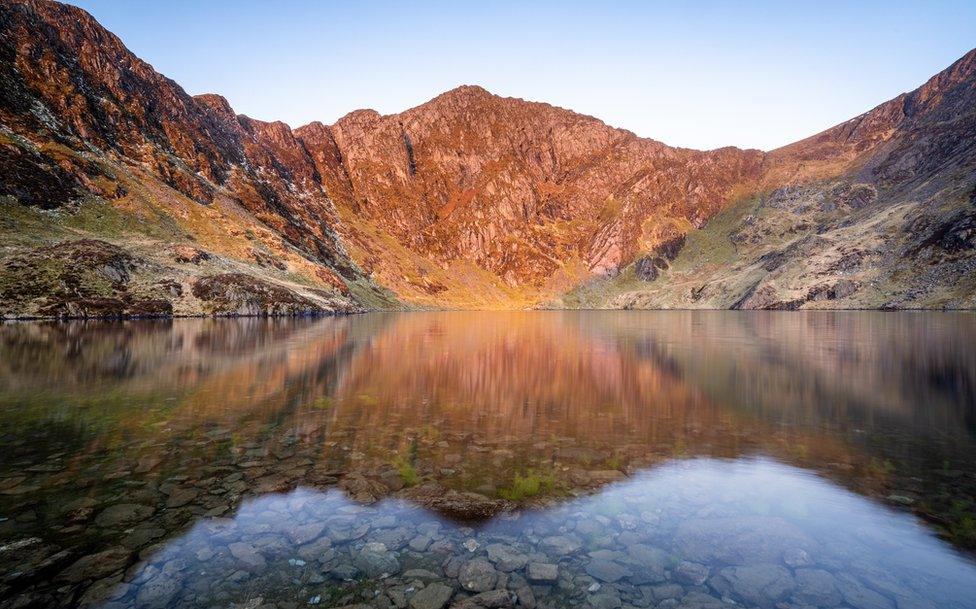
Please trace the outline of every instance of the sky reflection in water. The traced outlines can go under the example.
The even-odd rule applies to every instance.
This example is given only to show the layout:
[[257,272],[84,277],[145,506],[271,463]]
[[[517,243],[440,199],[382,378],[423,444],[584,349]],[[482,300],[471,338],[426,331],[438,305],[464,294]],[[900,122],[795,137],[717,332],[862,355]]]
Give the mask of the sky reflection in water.
[[[410,595],[414,580],[428,583],[450,578],[442,573],[479,557],[491,557],[497,569],[489,577],[491,587],[498,587],[498,577],[516,581],[511,594],[517,598],[528,562],[555,564],[562,586],[542,581],[530,595],[561,603],[654,605],[674,596],[680,599],[699,590],[749,606],[768,606],[785,601],[815,606],[850,606],[970,607],[976,597],[976,565],[949,549],[911,516],[890,510],[805,471],[767,459],[716,460],[696,459],[671,463],[606,487],[595,495],[566,502],[547,510],[521,512],[474,527],[462,525],[402,501],[386,499],[367,507],[354,502],[341,492],[299,488],[287,494],[269,494],[243,503],[232,518],[195,524],[191,531],[167,544],[136,572],[134,584],[160,577],[168,564],[202,564],[200,570],[189,570],[175,596],[190,603],[199,592],[217,599],[290,598],[313,603],[355,579],[373,576],[357,589],[358,601],[371,601],[388,595],[387,576],[405,581],[396,594]],[[699,566],[706,585],[694,586]],[[241,568],[260,576],[232,575]],[[308,541],[321,528],[321,536]]]

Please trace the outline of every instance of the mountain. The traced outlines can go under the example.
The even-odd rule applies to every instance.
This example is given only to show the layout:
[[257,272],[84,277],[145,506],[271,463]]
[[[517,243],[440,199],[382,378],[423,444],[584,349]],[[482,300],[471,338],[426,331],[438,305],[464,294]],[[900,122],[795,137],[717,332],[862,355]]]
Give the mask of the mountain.
[[640,252],[704,224],[738,189],[753,188],[760,174],[763,153],[731,148],[708,152],[672,148],[608,126],[595,119],[543,104],[495,96],[480,88],[465,85],[404,113],[385,117],[366,110],[345,116],[332,128],[352,188],[335,198],[343,221],[340,229],[355,258],[381,282],[411,300],[427,303],[529,305],[543,295],[561,292],[590,276],[609,276]]
[[127,50],[120,40],[80,9],[44,0],[7,0],[0,9],[0,316],[119,316],[185,314],[284,314],[420,306],[476,308],[567,307],[662,308],[975,307],[976,221],[976,50],[919,88],[825,132],[772,152],[726,148],[707,152],[670,147],[561,108],[493,95],[477,86],[462,86],[403,113],[384,116],[370,110],[354,111],[330,126],[315,122],[295,129],[238,115],[218,94],[191,96]]
[[724,208],[701,230],[688,232],[683,247],[670,250],[670,256],[641,256],[613,280],[586,284],[554,304],[617,308],[976,308],[976,49],[917,89],[819,134],[766,154],[759,189]]

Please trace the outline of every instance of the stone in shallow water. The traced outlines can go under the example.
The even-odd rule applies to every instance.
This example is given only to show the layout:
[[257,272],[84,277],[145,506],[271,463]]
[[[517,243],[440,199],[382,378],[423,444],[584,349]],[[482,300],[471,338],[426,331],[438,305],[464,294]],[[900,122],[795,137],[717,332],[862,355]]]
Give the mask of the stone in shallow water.
[[580,550],[582,545],[579,540],[565,536],[552,536],[543,539],[540,543],[542,550],[549,554],[557,556],[563,556],[574,553]]
[[431,537],[424,535],[418,535],[412,539],[408,545],[411,550],[418,552],[424,552],[430,545],[432,541]]
[[102,511],[95,519],[95,524],[104,528],[122,528],[136,524],[150,517],[154,513],[154,509],[148,506],[137,504],[118,504],[109,507]]
[[404,527],[397,527],[399,528],[388,529],[371,536],[371,540],[377,542],[384,544],[388,549],[394,551],[399,550],[406,546],[414,536],[413,532]]
[[466,590],[478,592],[483,592],[492,589],[495,585],[498,579],[498,573],[491,564],[485,558],[476,558],[465,563],[460,569],[458,577],[461,584]]
[[663,584],[652,586],[644,586],[640,588],[643,595],[654,603],[659,603],[665,600],[681,598],[685,593],[684,588],[677,584]]
[[266,562],[264,558],[251,544],[243,542],[236,542],[229,545],[228,548],[235,559],[245,568],[252,571],[262,570],[266,566]]
[[346,563],[340,563],[330,570],[329,573],[333,578],[345,581],[353,580],[360,574],[360,570],[354,565]]
[[410,606],[414,609],[441,609],[447,604],[454,593],[453,588],[440,583],[433,583],[416,592],[409,602]]
[[391,515],[382,516],[373,520],[372,523],[373,528],[380,529],[389,528],[393,528],[398,524],[398,520],[395,516]]
[[448,490],[435,483],[431,482],[410,488],[404,493],[404,497],[417,504],[452,518],[463,520],[482,520],[490,518],[509,508],[510,504],[502,500],[494,499],[478,493]]
[[385,574],[390,575],[397,574],[400,570],[400,566],[397,559],[387,548],[383,543],[371,542],[366,544],[356,556],[354,562],[355,566],[364,572],[368,577],[373,578],[379,577]]
[[504,544],[496,544],[489,544],[486,549],[489,560],[494,563],[499,570],[505,572],[509,572],[519,570],[525,567],[528,562],[528,556],[519,552],[513,548]]
[[632,572],[627,568],[612,560],[600,559],[593,559],[585,568],[586,573],[598,580],[609,583],[612,583],[624,578],[632,575]]
[[796,588],[792,598],[799,603],[824,607],[829,607],[837,605],[842,601],[842,596],[837,588],[834,576],[823,569],[796,569],[795,576]]
[[697,586],[702,584],[707,580],[709,573],[709,569],[704,565],[688,561],[683,561],[674,569],[674,576],[676,580],[680,582]]
[[546,563],[532,562],[528,564],[526,575],[530,581],[538,583],[548,583],[555,582],[558,578],[558,568],[556,564]]
[[620,551],[605,549],[590,551],[588,554],[591,559],[600,560],[613,560],[617,561],[622,560],[626,560],[627,555]]
[[[726,603],[720,599],[705,593],[696,591],[691,591],[680,600],[680,603],[673,605],[681,609],[718,609],[740,607],[737,605]],[[668,606],[669,601],[664,601],[658,605],[658,609]]]
[[587,599],[589,607],[593,609],[616,609],[622,606],[621,600],[619,594],[613,589],[605,589],[595,594],[589,595]]
[[674,540],[678,553],[695,562],[740,565],[777,562],[789,550],[800,549],[809,552],[817,545],[793,525],[780,518],[772,517],[748,516],[733,518],[716,518],[688,520],[679,525]]
[[146,524],[134,528],[129,535],[122,540],[123,545],[131,549],[140,549],[153,540],[166,536],[166,530],[161,528],[157,528],[150,525]]
[[403,572],[402,577],[403,580],[408,581],[419,580],[425,582],[440,580],[443,577],[427,569],[411,569]]
[[59,575],[58,579],[73,583],[78,583],[86,580],[103,578],[127,567],[131,554],[128,549],[121,547],[116,547],[92,555],[86,556],[76,561]]
[[310,524],[302,525],[289,528],[286,532],[290,540],[296,545],[304,545],[318,538],[323,532],[326,526],[322,523],[312,523]]
[[140,587],[136,597],[136,606],[141,607],[165,607],[178,593],[180,589],[180,584],[175,578],[164,574],[160,574]]
[[166,504],[166,508],[172,508],[181,507],[188,504],[198,496],[199,492],[198,490],[190,488],[182,488],[174,491],[170,494]]
[[892,601],[873,590],[867,587],[854,577],[847,574],[839,574],[835,579],[837,587],[844,599],[846,603],[857,609],[894,609],[894,604]]
[[314,560],[318,560],[323,563],[332,558],[333,555],[329,551],[331,547],[331,540],[327,537],[322,536],[310,543],[303,545],[297,549],[297,553],[301,558],[307,561]]
[[783,560],[785,564],[793,568],[808,566],[814,563],[806,550],[795,548],[784,551]]
[[504,609],[514,606],[512,595],[506,590],[497,589],[478,594],[454,606],[460,609]]
[[132,588],[129,584],[121,582],[122,573],[112,577],[100,580],[87,589],[79,600],[79,607],[98,606],[105,607],[104,601],[119,599],[127,595]]
[[668,554],[661,549],[642,544],[633,544],[627,547],[627,553],[629,558],[626,562],[633,565],[634,574],[631,582],[637,585],[665,582],[666,576],[666,569],[669,559]]
[[[731,592],[733,596],[743,601],[748,605],[763,607],[772,607],[777,603],[787,598],[795,587],[793,578],[789,571],[778,565],[770,564],[723,568],[712,587],[724,592]],[[728,590],[723,590],[727,584]]]

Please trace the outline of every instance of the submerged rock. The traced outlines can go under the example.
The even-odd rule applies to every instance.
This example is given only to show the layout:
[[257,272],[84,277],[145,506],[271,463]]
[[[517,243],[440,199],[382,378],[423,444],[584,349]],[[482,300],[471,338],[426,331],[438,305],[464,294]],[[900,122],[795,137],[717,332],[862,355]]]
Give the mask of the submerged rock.
[[523,554],[504,544],[489,544],[486,549],[489,560],[495,564],[500,571],[509,572],[522,569],[528,563],[529,559],[527,555]]
[[122,528],[139,523],[153,515],[155,510],[149,506],[138,504],[119,504],[108,507],[97,515],[95,519],[95,525],[106,528]]
[[431,583],[415,593],[408,603],[412,609],[443,609],[450,600],[454,593],[454,589],[446,585],[439,583]]
[[117,547],[84,557],[76,561],[59,575],[58,579],[73,583],[103,578],[127,567],[132,553],[127,548]]
[[787,550],[801,549],[805,551],[811,551],[817,544],[798,529],[781,518],[747,516],[735,518],[693,519],[679,524],[674,540],[675,546],[682,555],[695,562],[740,565],[753,564],[757,562],[771,563],[779,560]]
[[795,583],[790,572],[783,567],[773,564],[748,565],[722,569],[717,577],[711,582],[713,587],[731,595],[749,605],[771,608],[781,601],[786,599],[795,588]]
[[586,573],[603,582],[612,583],[624,578],[632,575],[631,570],[612,560],[596,559],[591,561],[585,568]]
[[538,583],[551,583],[556,581],[558,577],[558,568],[556,564],[534,562],[530,562],[527,567],[526,576],[530,581]]
[[503,500],[493,499],[478,493],[447,490],[435,483],[427,483],[402,491],[401,496],[416,504],[421,505],[449,517],[460,520],[485,520],[510,508],[511,504]]
[[478,592],[484,592],[493,588],[498,579],[498,573],[490,563],[485,558],[475,558],[462,565],[459,572],[458,577],[461,584],[466,590]]
[[363,547],[356,556],[354,564],[370,578],[376,578],[385,575],[392,575],[400,572],[400,564],[395,555],[388,550],[387,546],[382,543],[374,542],[370,542]]

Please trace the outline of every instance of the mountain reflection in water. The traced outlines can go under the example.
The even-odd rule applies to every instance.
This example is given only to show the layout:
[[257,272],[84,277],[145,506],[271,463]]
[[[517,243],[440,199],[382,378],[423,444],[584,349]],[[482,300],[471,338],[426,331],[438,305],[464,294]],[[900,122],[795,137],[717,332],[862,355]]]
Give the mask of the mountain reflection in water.
[[976,318],[968,314],[900,313],[567,312],[390,314],[308,320],[196,320],[118,323],[0,325],[0,603],[63,607],[87,601],[133,606],[293,603],[437,606],[439,602],[477,606],[705,606],[732,600],[744,606],[965,607],[976,594],[970,551],[976,546]]

